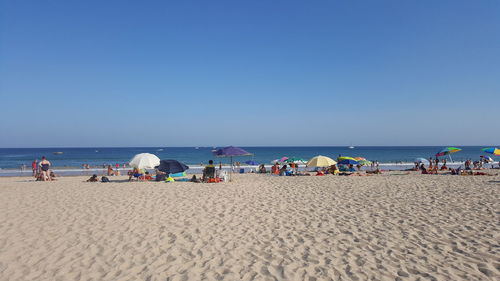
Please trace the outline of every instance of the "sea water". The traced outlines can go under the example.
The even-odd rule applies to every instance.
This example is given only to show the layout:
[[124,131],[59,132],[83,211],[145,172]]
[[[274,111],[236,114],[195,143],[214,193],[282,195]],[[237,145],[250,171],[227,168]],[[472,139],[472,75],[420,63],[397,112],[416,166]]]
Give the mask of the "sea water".
[[[214,147],[96,147],[92,148],[0,148],[0,175],[19,175],[21,166],[26,165],[26,174],[31,173],[31,163],[35,158],[39,161],[42,156],[46,156],[51,163],[55,170],[80,172],[83,164],[87,164],[96,171],[100,171],[107,165],[112,165],[114,169],[117,163],[122,167],[136,154],[145,152],[155,154],[161,159],[174,159],[184,163],[195,169],[199,168],[211,159],[217,164],[229,164],[231,158],[216,158],[213,154]],[[382,167],[401,170],[412,167],[415,158],[421,157],[427,159],[434,156],[443,146],[363,146],[352,148],[335,146],[307,147],[242,147],[253,155],[252,156],[234,157],[232,161],[241,162],[243,166],[245,161],[251,160],[259,163],[270,164],[272,160],[284,157],[298,157],[307,160],[318,155],[323,155],[335,159],[340,156],[363,157],[371,161],[378,161]],[[480,149],[488,146],[461,146],[462,151],[451,155],[454,162],[460,163],[468,159],[478,160],[481,155],[489,156],[498,161],[492,154],[486,154]],[[449,157],[444,157],[449,161]]]

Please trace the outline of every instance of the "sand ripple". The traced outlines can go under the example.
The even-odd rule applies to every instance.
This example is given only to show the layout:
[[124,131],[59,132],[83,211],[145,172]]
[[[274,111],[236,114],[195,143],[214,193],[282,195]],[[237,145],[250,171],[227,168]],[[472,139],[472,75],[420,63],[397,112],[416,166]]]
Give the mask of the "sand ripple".
[[0,280],[312,280],[498,280],[500,276],[500,177],[480,177],[401,175],[397,174],[367,177],[275,177],[255,175],[239,175],[233,184],[155,183],[82,183],[82,178],[64,178],[55,183],[31,182],[18,178],[0,178]]

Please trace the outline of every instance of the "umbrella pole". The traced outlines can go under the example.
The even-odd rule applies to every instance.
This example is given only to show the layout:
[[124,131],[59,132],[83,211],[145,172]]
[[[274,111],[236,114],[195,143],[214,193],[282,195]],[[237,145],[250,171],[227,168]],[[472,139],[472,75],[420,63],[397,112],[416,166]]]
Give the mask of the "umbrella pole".
[[453,161],[451,155],[452,154],[449,154],[450,162],[453,163]]
[[233,165],[233,159],[231,155],[230,158],[230,163],[231,161],[230,168],[230,174],[229,179],[230,183],[232,181]]

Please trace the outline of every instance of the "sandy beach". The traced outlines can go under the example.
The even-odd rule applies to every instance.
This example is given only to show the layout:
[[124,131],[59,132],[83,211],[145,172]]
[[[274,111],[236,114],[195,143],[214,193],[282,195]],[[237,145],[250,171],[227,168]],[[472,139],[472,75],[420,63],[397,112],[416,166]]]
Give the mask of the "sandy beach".
[[[0,280],[302,280],[498,280],[500,273],[500,176],[458,176],[407,174],[403,172],[366,177],[317,176],[305,177],[274,177],[267,175],[237,175],[234,182],[217,184],[134,182],[86,183],[84,177],[66,177],[54,182],[35,182],[28,178],[0,178]],[[115,181],[126,177],[111,177]]]

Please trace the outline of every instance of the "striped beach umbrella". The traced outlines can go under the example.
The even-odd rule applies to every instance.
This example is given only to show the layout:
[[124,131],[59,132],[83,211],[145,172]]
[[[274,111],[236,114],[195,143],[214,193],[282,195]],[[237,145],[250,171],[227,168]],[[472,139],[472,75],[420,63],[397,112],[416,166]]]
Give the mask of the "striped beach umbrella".
[[498,156],[500,156],[500,149],[493,147],[489,147],[491,148],[483,148],[482,151]]
[[436,157],[447,155],[461,151],[461,149],[460,148],[452,147],[446,147],[438,152],[435,156],[438,156]]
[[337,160],[339,162],[345,160],[350,160],[357,161],[355,158],[346,156],[340,156],[342,157],[338,157]]
[[452,153],[455,153],[461,151],[461,149],[456,147],[446,147],[438,152],[435,156],[437,157],[442,156],[449,155],[451,163],[452,161],[453,163],[451,156]]

